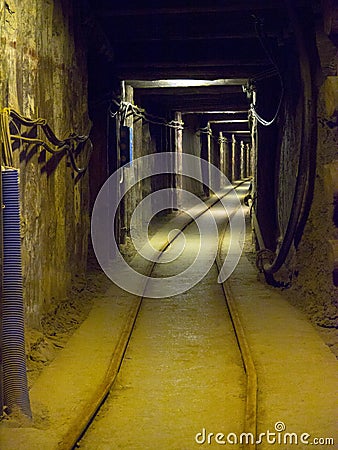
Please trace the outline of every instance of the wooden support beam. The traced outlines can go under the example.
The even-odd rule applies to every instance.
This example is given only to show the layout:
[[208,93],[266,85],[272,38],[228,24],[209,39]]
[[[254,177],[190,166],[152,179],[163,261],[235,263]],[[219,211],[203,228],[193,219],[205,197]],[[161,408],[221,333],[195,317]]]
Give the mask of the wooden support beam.
[[[212,3],[204,2],[200,5],[196,1],[190,7],[180,3],[178,6],[169,6],[155,7],[152,5],[147,5],[146,2],[139,3],[134,7],[130,7],[130,3],[127,2],[121,5],[116,5],[116,2],[111,9],[107,8],[97,10],[96,15],[104,17],[139,16],[158,15],[204,14],[213,13],[217,14],[222,13],[228,13],[241,11],[284,10],[284,2],[280,0],[271,1],[261,0],[251,0],[248,4],[248,0],[227,0],[226,4],[218,5],[213,5]],[[304,1],[298,3],[305,3],[305,0]]]
[[146,95],[159,96],[167,97],[165,96],[185,96],[183,97],[195,96],[193,97],[199,96],[203,97],[218,96],[236,94],[244,95],[241,86],[227,86],[223,88],[217,87],[211,87],[205,88],[201,87],[197,88],[155,88],[143,89],[137,94],[142,96]]

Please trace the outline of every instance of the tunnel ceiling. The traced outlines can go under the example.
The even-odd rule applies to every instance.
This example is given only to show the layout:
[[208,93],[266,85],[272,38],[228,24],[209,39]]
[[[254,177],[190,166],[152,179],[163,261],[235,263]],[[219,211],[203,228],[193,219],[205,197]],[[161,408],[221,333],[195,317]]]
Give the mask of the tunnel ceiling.
[[[90,0],[90,21],[92,45],[92,65],[97,71],[97,54],[100,53],[104,71],[117,80],[130,80],[135,89],[135,99],[146,107],[155,103],[165,110],[177,110],[185,112],[218,111],[244,111],[248,109],[248,101],[242,87],[246,80],[273,68],[271,62],[258,37],[255,25],[257,21],[263,25],[265,44],[273,51],[277,51],[290,34],[285,0],[180,0],[162,1],[136,0],[126,1]],[[167,79],[225,80],[223,84],[211,86],[179,87],[154,87],[150,82],[146,87],[136,81],[166,80]],[[316,1],[308,0],[292,2],[299,8],[317,7]]]

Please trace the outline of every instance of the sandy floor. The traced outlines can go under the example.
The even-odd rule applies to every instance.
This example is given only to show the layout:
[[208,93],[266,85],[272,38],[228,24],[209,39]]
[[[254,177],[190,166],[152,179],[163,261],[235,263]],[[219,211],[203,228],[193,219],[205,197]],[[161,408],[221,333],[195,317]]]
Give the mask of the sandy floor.
[[[86,279],[79,281],[70,294],[69,298],[54,311],[45,317],[42,323],[42,330],[26,329],[28,378],[30,387],[41,372],[55,357],[64,346],[69,338],[79,326],[87,316],[94,302],[100,300],[105,294],[111,283],[98,266],[92,254]],[[318,312],[306,309],[301,298],[288,290],[276,289],[265,284],[266,288],[273,292],[278,291],[289,302],[304,313],[316,329],[325,343],[338,359],[338,329],[330,325],[325,327],[325,319],[322,315],[318,325]],[[247,238],[244,253],[255,269],[255,254],[249,233],[251,229],[247,229]],[[128,238],[126,243],[122,248],[125,258],[130,261],[136,252],[129,238]],[[152,236],[160,226],[169,219],[161,215],[150,229]],[[264,277],[258,274],[258,278],[264,283]],[[176,216],[172,213],[170,219]],[[331,311],[326,312],[331,316]]]
[[[188,449],[197,446],[195,438],[203,429],[216,430],[228,429],[239,435],[243,429],[246,380],[241,358],[226,306],[221,286],[216,283],[218,274],[214,265],[205,279],[186,293],[169,298],[145,299],[117,381],[117,386],[111,393],[99,415],[79,445],[85,449],[108,449],[112,444],[115,449]],[[198,240],[197,226],[192,226],[186,231],[187,249],[174,263],[156,266],[155,277],[167,277],[179,273],[194,260]],[[202,270],[209,258],[208,251],[204,251],[203,257],[194,270]],[[225,218],[216,207],[218,220]],[[213,442],[208,448],[217,448],[219,444]],[[205,249],[211,249],[211,243]]]
[[193,448],[195,435],[206,427],[213,430],[231,429],[236,433],[243,429],[245,380],[242,364],[220,288],[214,290],[213,280],[217,274],[213,270],[206,281],[209,288],[197,286],[187,294],[177,299],[146,300],[144,305],[118,379],[116,389],[111,393],[107,402],[81,444],[81,448],[88,449],[122,448],[127,449],[176,449]]
[[[89,449],[146,448],[188,450],[203,446],[198,444],[190,445],[194,435],[205,427],[212,432],[235,432],[241,429],[241,421],[238,415],[242,402],[243,373],[238,361],[229,326],[217,292],[210,293],[207,289],[213,284],[211,272],[205,282],[184,295],[182,301],[165,300],[158,306],[154,300],[148,300],[117,383],[117,387],[99,416],[105,430],[100,448],[97,439],[99,427],[81,446]],[[57,311],[45,318],[42,331],[29,333],[29,369],[30,391],[34,420],[33,424],[22,423],[16,416],[0,424],[0,448],[6,450],[53,449],[91,396],[105,375],[110,356],[110,350],[116,340],[128,311],[128,295],[115,287],[96,266],[92,263],[87,279]],[[329,437],[336,431],[334,419],[337,415],[337,404],[334,397],[337,390],[337,362],[328,349],[334,350],[337,337],[336,329],[324,334],[329,347],[325,346],[316,329],[310,324],[303,312],[291,306],[278,290],[269,288],[257,279],[257,271],[245,257],[234,274],[233,282],[238,292],[238,301],[254,351],[255,361],[259,371],[260,389],[259,432],[274,430],[275,422],[282,421],[287,425],[287,431],[308,432],[318,437]],[[288,445],[273,445],[284,450],[309,447]],[[250,238],[246,247],[246,255],[252,260]],[[234,386],[229,390],[220,390],[220,384]],[[204,370],[206,365],[213,366],[211,375]],[[155,446],[147,440],[147,436],[155,440]],[[203,308],[204,316],[194,314]],[[108,414],[110,401],[115,407]],[[132,254],[130,247],[126,244],[126,253]],[[327,445],[317,447],[330,449],[335,447]],[[200,351],[202,341],[207,351]],[[228,365],[234,377],[224,368]],[[195,302],[204,293],[205,299]],[[244,289],[251,288],[249,297]],[[258,448],[272,448],[262,444]],[[182,437],[177,445],[177,435]]]

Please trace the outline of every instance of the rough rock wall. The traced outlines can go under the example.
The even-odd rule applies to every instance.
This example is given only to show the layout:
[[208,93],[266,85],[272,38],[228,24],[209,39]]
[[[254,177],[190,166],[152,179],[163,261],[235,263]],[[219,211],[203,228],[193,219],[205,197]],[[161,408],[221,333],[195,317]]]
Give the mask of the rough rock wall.
[[[287,272],[281,270],[275,278],[285,281],[291,281],[291,288],[289,292],[290,301],[305,311],[314,322],[322,326],[329,327],[337,326],[337,319],[338,291],[333,282],[333,252],[331,242],[337,238],[337,231],[333,221],[334,211],[334,189],[337,189],[337,173],[330,169],[337,159],[337,127],[332,125],[335,120],[325,107],[324,100],[327,95],[325,82],[319,89],[318,98],[313,100],[317,103],[317,121],[314,125],[317,129],[316,162],[316,169],[313,199],[306,224],[300,242],[296,242],[296,247],[292,247],[286,262]],[[284,102],[280,112],[278,124],[279,133],[278,138],[278,158],[275,162],[276,172],[275,176],[278,226],[277,235],[284,236],[291,210],[298,165],[300,142],[300,132],[302,125],[302,105],[301,90],[296,55],[289,51],[285,69],[288,76],[284,76]],[[316,56],[314,50],[312,65],[316,70]]]
[[[298,56],[295,52],[294,48],[290,47],[285,50],[288,56],[285,62],[283,81],[284,99],[280,111],[277,124],[278,132],[277,146],[281,148],[275,157],[276,159],[276,175],[277,209],[276,214],[279,227],[277,231],[277,236],[283,236],[286,230],[291,210],[296,183],[300,148],[300,139],[302,124],[303,106],[300,81],[299,82]],[[281,86],[277,84],[278,96],[281,91]]]
[[[11,107],[28,118],[44,117],[60,140],[73,132],[80,134],[88,134],[90,127],[87,111],[87,74],[85,48],[81,41],[81,30],[78,20],[79,2],[62,0],[7,0],[0,3],[1,48],[0,75],[0,107]],[[14,166],[20,168],[22,231],[22,251],[25,311],[28,325],[39,327],[41,316],[64,300],[75,278],[83,275],[86,264],[88,227],[88,174],[78,179],[72,170],[66,157],[58,158],[38,148],[21,144],[14,152]]]
[[337,228],[334,222],[334,196],[337,191],[338,181],[337,169],[338,153],[337,149],[338,135],[337,127],[331,128],[326,124],[333,119],[327,113],[324,106],[325,85],[320,88],[318,107],[318,124],[317,163],[314,197],[310,213],[301,242],[295,256],[293,267],[293,284],[291,292],[295,302],[302,306],[311,316],[314,322],[321,326],[329,328],[338,326],[338,288],[334,285],[333,274],[334,265],[333,261],[334,257],[331,242],[337,242],[338,237]]

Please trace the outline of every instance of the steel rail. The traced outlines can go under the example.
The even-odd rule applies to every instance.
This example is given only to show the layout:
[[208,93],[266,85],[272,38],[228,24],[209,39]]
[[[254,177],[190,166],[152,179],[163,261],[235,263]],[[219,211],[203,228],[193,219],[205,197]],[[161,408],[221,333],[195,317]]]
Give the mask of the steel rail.
[[[96,394],[84,405],[81,417],[77,416],[72,422],[67,432],[58,444],[58,450],[71,450],[75,448],[80,440],[84,435],[113,387],[123,362],[141,308],[147,287],[147,282],[141,297],[135,296],[135,302],[131,307],[117,343],[114,350],[104,379],[96,389]],[[154,268],[161,256],[177,237],[183,231],[199,217],[209,210],[223,198],[248,180],[240,182],[235,186],[212,202],[204,209],[192,218],[187,219],[187,222],[183,224],[179,231],[169,240],[168,240],[160,247],[157,259],[149,264],[146,271],[146,276],[150,278]],[[239,344],[239,349],[241,353],[243,361],[247,359],[247,355],[243,355],[241,346]],[[247,375],[250,364],[243,364]],[[230,315],[234,328],[237,322]],[[243,331],[235,335],[238,343],[238,335],[242,335]]]
[[[253,442],[245,443],[243,447],[245,449],[256,450],[257,422],[257,395],[258,387],[257,374],[254,362],[241,320],[229,279],[225,281],[221,283],[227,307],[242,359],[247,381],[246,386],[246,399],[245,410],[244,431],[253,437]],[[229,224],[229,219],[223,228],[222,236],[219,240],[219,243],[217,255],[215,262],[217,268],[220,273],[223,264],[221,258],[222,249],[225,235]],[[230,216],[230,217],[237,213],[238,207]]]

